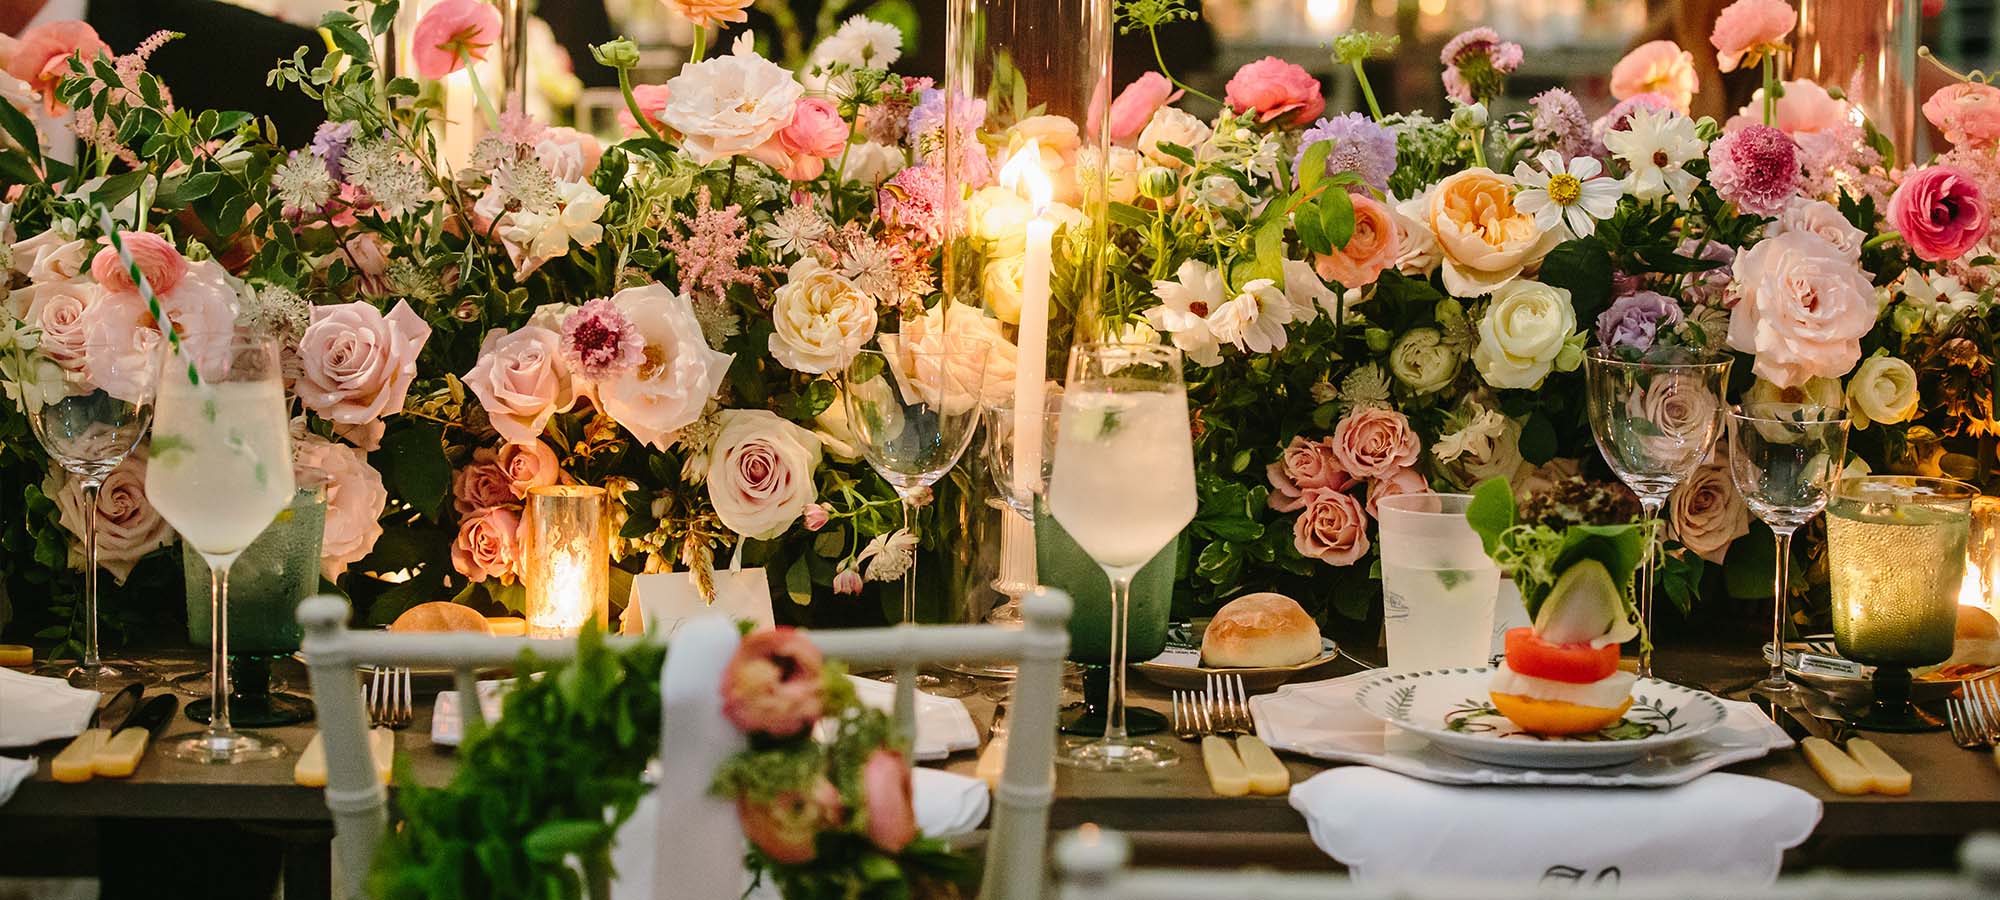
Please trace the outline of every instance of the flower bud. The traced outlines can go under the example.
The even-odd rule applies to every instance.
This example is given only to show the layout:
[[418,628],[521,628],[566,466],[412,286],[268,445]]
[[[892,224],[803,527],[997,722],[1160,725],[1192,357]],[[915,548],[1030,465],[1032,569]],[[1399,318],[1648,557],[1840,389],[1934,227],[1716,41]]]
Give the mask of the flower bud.
[[1372,352],[1379,353],[1385,352],[1390,346],[1393,336],[1387,329],[1376,327],[1371,327],[1365,330],[1366,344]]
[[622,38],[590,47],[591,55],[600,64],[614,69],[628,70],[638,65],[640,58],[639,50],[636,44],[628,39]]
[[1140,194],[1149,199],[1159,200],[1173,196],[1178,189],[1178,179],[1173,171],[1163,167],[1153,166],[1143,171],[1140,178]]
[[1488,121],[1488,111],[1483,103],[1474,103],[1467,105],[1459,105],[1453,110],[1450,120],[1452,128],[1460,132],[1468,133],[1477,131],[1484,128]]

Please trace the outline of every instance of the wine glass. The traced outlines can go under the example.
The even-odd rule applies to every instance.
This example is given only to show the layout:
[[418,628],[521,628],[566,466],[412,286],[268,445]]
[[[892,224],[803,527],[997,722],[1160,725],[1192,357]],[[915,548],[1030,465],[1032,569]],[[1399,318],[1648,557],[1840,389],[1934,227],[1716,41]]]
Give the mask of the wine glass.
[[1945,662],[1954,652],[1958,598],[1964,573],[1973,499],[1979,494],[1972,485],[1948,479],[1907,476],[1867,476],[1839,480],[1827,508],[1828,564],[1835,645],[1844,658],[1874,666],[1874,697],[1870,709],[1853,723],[1858,727],[1875,731],[1912,732],[1940,729],[1943,724],[1910,704],[1910,669]]
[[1104,736],[1067,747],[1057,760],[1074,767],[1102,771],[1139,771],[1175,764],[1179,757],[1172,747],[1154,738],[1131,738],[1126,730],[1125,687],[1130,590],[1133,576],[1183,530],[1195,514],[1196,502],[1189,417],[1179,350],[1162,345],[1078,344],[1071,351],[1047,502],[1056,520],[1103,569],[1110,584],[1111,645],[1109,701]]
[[[1006,517],[1003,527],[1009,529],[1009,547],[1004,551],[1001,569],[992,586],[1010,600],[995,610],[986,621],[999,624],[1020,624],[1019,598],[1034,588],[1035,546],[1033,532],[1037,498],[1045,498],[1062,400],[1059,388],[1046,391],[1039,433],[1040,453],[1022,454],[1016,445],[1024,421],[1017,416],[1012,396],[986,407],[984,464],[995,491],[992,502]],[[1032,459],[1034,471],[1027,471],[1016,463]],[[1019,561],[1006,560],[1004,552],[1012,552],[1024,557]]]
[[[843,392],[849,418],[860,449],[872,468],[893,487],[902,501],[904,529],[916,537],[918,502],[924,492],[956,464],[970,443],[979,421],[988,344],[983,340],[938,334],[907,341],[900,335],[882,335],[880,350],[861,350],[846,368]],[[962,677],[925,672],[918,675],[918,687],[947,697],[970,693],[974,685]],[[916,621],[916,562],[913,548],[912,563],[904,575],[902,623],[909,624]]]
[[1655,359],[1632,361],[1602,347],[1591,350],[1585,360],[1590,425],[1602,456],[1617,475],[1639,496],[1648,527],[1646,555],[1639,571],[1638,600],[1644,633],[1638,667],[1639,677],[1652,677],[1650,639],[1652,623],[1653,551],[1656,541],[1658,514],[1672,491],[1701,465],[1720,426],[1730,360],[1677,351],[1659,353]]
[[278,344],[271,338],[244,333],[190,334],[166,353],[160,376],[146,484],[148,500],[185,541],[203,556],[211,570],[210,613],[211,641],[210,715],[206,730],[170,737],[164,748],[170,756],[190,763],[231,764],[283,756],[285,745],[260,735],[233,730],[229,716],[228,609],[229,572],[233,563],[295,497],[289,426]]
[[1842,411],[1812,404],[1769,403],[1744,405],[1729,411],[1730,470],[1735,486],[1750,510],[1774,531],[1776,556],[1772,654],[1768,676],[1754,686],[1757,691],[1776,698],[1787,695],[1794,689],[1784,669],[1784,629],[1789,593],[1790,540],[1795,531],[1825,508],[1832,485],[1844,465],[1848,420]]
[[84,590],[84,639],[81,659],[73,666],[48,665],[40,673],[65,678],[77,687],[92,688],[119,682],[153,680],[150,672],[135,663],[108,664],[100,657],[97,536],[100,488],[111,473],[121,465],[145,434],[152,416],[160,341],[153,333],[137,330],[129,347],[88,338],[81,348],[43,334],[22,361],[41,390],[24,390],[21,403],[31,429],[45,451],[82,487],[85,557]]

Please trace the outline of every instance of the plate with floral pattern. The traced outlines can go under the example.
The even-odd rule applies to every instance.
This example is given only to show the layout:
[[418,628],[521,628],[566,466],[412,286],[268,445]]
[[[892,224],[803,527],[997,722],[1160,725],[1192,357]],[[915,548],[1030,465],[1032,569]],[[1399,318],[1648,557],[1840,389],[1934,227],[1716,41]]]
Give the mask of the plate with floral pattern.
[[1718,698],[1704,691],[1655,679],[1641,679],[1634,684],[1632,706],[1619,721],[1595,733],[1570,736],[1541,736],[1524,732],[1493,708],[1488,689],[1493,669],[1483,667],[1429,670],[1381,675],[1359,686],[1353,701],[1371,716],[1425,738],[1444,751],[1479,762],[1524,768],[1567,769],[1620,765],[1700,736],[1724,722],[1728,713]]

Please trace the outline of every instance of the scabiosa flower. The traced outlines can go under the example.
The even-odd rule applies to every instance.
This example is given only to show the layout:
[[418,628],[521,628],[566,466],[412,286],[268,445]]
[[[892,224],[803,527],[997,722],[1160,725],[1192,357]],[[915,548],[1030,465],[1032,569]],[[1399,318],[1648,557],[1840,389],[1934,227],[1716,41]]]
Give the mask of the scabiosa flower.
[[1801,171],[1797,146],[1789,136],[1775,127],[1753,124],[1723,135],[1710,146],[1708,153],[1710,168],[1709,182],[1723,199],[1733,202],[1745,212],[1766,217],[1778,215],[1797,192]]
[[1397,164],[1397,144],[1395,135],[1388,129],[1359,113],[1351,112],[1337,117],[1321,119],[1303,133],[1300,139],[1300,148],[1294,159],[1295,172],[1303,163],[1307,148],[1323,141],[1332,141],[1332,147],[1326,158],[1326,173],[1331,176],[1351,171],[1359,176],[1363,184],[1378,191],[1386,191]]
[[1502,41],[1493,28],[1479,27],[1460,33],[1445,45],[1440,55],[1441,62],[1446,66],[1442,79],[1449,95],[1463,104],[1487,103],[1501,94],[1506,76],[1517,70],[1524,58],[1524,52],[1520,45]]
[[916,241],[926,244],[934,244],[941,239],[945,225],[945,205],[947,185],[939,167],[926,164],[903,169],[882,185],[878,192],[878,215],[890,227],[899,229]]
[[1580,103],[1571,92],[1561,88],[1553,88],[1536,95],[1531,101],[1532,113],[1530,137],[1539,146],[1555,150],[1566,157],[1589,155],[1592,145],[1590,122]]
[[562,348],[564,357],[574,371],[590,381],[606,381],[638,368],[645,358],[645,340],[629,317],[610,299],[599,298],[588,301],[562,321]]
[[1640,291],[1617,298],[1596,320],[1598,340],[1605,347],[1629,347],[1643,352],[1652,348],[1660,332],[1678,325],[1684,319],[1679,305],[1669,298],[1652,291]]
[[321,123],[310,143],[311,153],[323,161],[332,178],[338,181],[346,178],[344,166],[349,144],[355,135],[357,124],[351,121]]
[[280,201],[282,213],[287,217],[296,220],[319,213],[333,196],[336,189],[334,177],[319,156],[303,151],[293,151],[272,175],[272,186]]

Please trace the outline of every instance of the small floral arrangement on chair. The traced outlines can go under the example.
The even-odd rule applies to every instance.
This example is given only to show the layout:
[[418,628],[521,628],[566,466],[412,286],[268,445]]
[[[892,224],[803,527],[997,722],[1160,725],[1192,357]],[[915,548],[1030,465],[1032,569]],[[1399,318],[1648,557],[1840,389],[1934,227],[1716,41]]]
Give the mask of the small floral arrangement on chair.
[[[724,715],[747,736],[749,746],[723,763],[711,790],[735,800],[743,830],[750,843],[747,864],[761,879],[768,877],[787,900],[972,896],[978,873],[971,859],[953,853],[942,840],[922,837],[914,813],[908,751],[887,713],[861,705],[842,665],[827,662],[814,644],[796,629],[778,628],[748,634],[728,666],[722,684]],[[820,722],[826,722],[822,740],[814,734]]]

